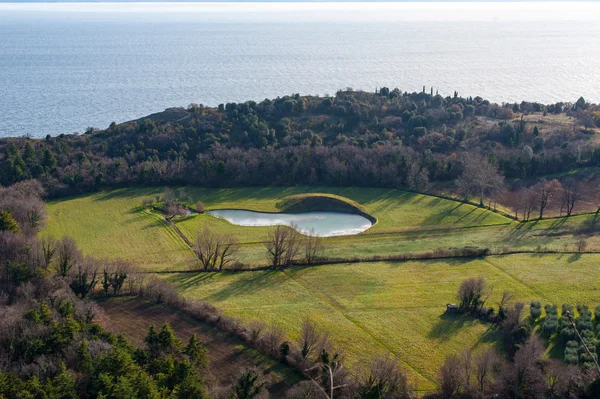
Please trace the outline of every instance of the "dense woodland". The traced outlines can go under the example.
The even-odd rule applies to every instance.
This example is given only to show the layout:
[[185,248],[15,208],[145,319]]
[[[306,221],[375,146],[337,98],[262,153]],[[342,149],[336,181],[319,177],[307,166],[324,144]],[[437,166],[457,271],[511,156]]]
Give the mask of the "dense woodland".
[[[62,135],[43,139],[16,138],[0,140],[0,184],[5,185],[32,178],[39,179],[50,195],[63,195],[124,185],[192,184],[211,187],[253,185],[318,185],[390,187],[425,191],[431,183],[453,182],[461,176],[473,158],[478,162],[472,170],[484,172],[480,179],[489,179],[489,172],[498,177],[495,182],[515,178],[524,179],[565,172],[578,168],[600,165],[600,149],[594,137],[600,124],[600,107],[580,99],[574,103],[541,104],[524,102],[520,104],[494,104],[479,97],[443,96],[432,92],[410,93],[382,88],[375,93],[340,91],[333,97],[289,96],[260,102],[232,103],[213,108],[192,104],[186,109],[173,109],[136,121],[111,126],[104,130],[88,129],[85,134]],[[471,187],[464,195],[493,197],[502,191],[499,184],[490,184],[487,188]]]

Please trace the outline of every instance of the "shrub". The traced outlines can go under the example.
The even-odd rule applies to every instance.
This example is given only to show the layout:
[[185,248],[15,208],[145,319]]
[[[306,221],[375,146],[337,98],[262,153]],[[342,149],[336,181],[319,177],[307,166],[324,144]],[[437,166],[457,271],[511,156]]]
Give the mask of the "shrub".
[[537,320],[541,315],[542,313],[542,309],[540,301],[532,301],[530,305],[530,311],[531,317],[533,320]]
[[546,317],[542,326],[542,336],[549,337],[555,334],[558,327],[558,309],[556,305],[547,305],[543,308],[546,310]]
[[579,344],[577,341],[571,340],[566,343],[564,359],[565,362],[571,364],[575,365],[579,363]]

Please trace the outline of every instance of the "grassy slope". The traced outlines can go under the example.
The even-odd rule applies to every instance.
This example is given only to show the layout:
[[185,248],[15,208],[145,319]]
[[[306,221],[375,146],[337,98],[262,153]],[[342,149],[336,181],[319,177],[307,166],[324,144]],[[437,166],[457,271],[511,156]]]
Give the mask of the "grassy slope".
[[600,255],[513,255],[477,260],[429,261],[419,262],[352,264],[293,269],[282,272],[252,272],[203,275],[168,275],[168,279],[179,286],[184,295],[209,301],[221,308],[228,314],[247,319],[257,318],[281,325],[293,339],[298,336],[301,318],[309,316],[329,331],[335,342],[345,349],[349,366],[360,373],[369,359],[387,350],[403,361],[412,372],[412,377],[422,390],[432,388],[436,370],[447,355],[465,347],[472,347],[493,342],[495,337],[486,325],[465,317],[443,316],[445,304],[454,300],[456,290],[463,278],[483,275],[494,289],[489,303],[496,303],[504,290],[509,290],[518,299],[528,302],[533,299],[560,304],[567,301],[575,305],[580,302],[593,306],[600,304],[600,295],[595,286],[600,273],[595,267],[600,261]]
[[[143,198],[153,197],[161,192],[160,188],[118,189],[117,190],[50,202],[48,208],[50,216],[46,233],[56,236],[66,234],[75,238],[85,254],[103,257],[129,259],[146,271],[186,269],[194,255],[159,215],[143,211],[138,208]],[[457,228],[482,224],[505,224],[509,219],[485,210],[451,201],[423,195],[394,190],[355,188],[319,188],[295,187],[291,188],[262,188],[216,189],[185,188],[186,193],[195,201],[202,200],[209,209],[226,208],[238,208],[265,211],[277,211],[276,202],[285,196],[308,192],[324,192],[345,196],[363,205],[370,214],[378,218],[378,222],[364,235],[446,227]],[[226,221],[207,215],[194,215],[176,221],[177,225],[189,238],[193,239],[197,231],[204,227],[235,234],[241,243],[254,243],[245,246],[242,255],[245,263],[259,264],[264,262],[264,250],[260,243],[273,227],[247,227],[235,226]],[[359,244],[354,251],[351,237],[337,239],[332,247],[332,257],[341,252],[345,256],[362,255]],[[399,252],[389,240],[388,251]]]
[[139,210],[140,199],[158,190],[145,189],[125,190],[102,192],[65,200],[53,201],[48,204],[49,218],[45,233],[58,237],[65,234],[74,238],[85,254],[101,257],[127,259],[146,270],[155,270],[170,267],[184,268],[193,255],[189,249],[160,216]]
[[144,340],[148,326],[153,323],[158,327],[165,322],[169,322],[176,332],[179,339],[186,342],[193,333],[203,342],[208,352],[211,372],[220,385],[229,385],[235,382],[238,374],[246,368],[256,367],[271,384],[271,391],[280,394],[292,385],[298,382],[300,377],[295,373],[281,364],[277,363],[245,345],[239,340],[226,335],[212,327],[192,319],[167,307],[155,304],[138,298],[120,297],[102,301],[99,304],[107,317],[103,321],[108,329],[123,334],[134,344],[140,346],[144,345]]

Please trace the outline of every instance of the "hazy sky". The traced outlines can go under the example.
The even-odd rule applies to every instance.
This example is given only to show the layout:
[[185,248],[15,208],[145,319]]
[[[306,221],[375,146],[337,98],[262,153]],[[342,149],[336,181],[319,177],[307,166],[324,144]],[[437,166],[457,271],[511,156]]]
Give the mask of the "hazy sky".
[[91,18],[96,19],[136,13],[148,18],[159,18],[169,15],[169,19],[186,19],[214,21],[267,21],[271,19],[297,21],[362,21],[366,20],[377,21],[381,20],[398,21],[585,21],[597,22],[597,18],[600,13],[600,3],[588,2],[464,2],[458,3],[421,1],[419,2],[362,2],[343,3],[337,2],[245,2],[241,3],[223,2],[149,3],[104,3],[94,2],[88,3],[0,3],[0,11],[17,17],[24,14],[37,13],[49,18],[55,17]]

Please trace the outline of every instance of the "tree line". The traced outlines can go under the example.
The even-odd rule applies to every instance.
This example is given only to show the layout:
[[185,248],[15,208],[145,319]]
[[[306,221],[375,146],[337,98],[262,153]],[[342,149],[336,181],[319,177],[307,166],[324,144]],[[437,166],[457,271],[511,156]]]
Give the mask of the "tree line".
[[[424,190],[429,183],[455,181],[470,167],[467,158],[484,157],[495,171],[505,178],[525,178],[569,171],[575,168],[600,165],[600,149],[578,131],[546,132],[544,126],[523,120],[523,113],[538,112],[561,114],[575,118],[577,126],[598,127],[600,123],[600,108],[581,99],[573,104],[493,104],[481,98],[445,97],[428,93],[407,93],[383,88],[376,93],[346,91],[326,98],[294,95],[256,103],[225,104],[216,108],[193,105],[181,111],[190,117],[172,123],[167,110],[164,116],[111,126],[103,131],[91,130],[82,135],[62,135],[41,140],[18,138],[0,140],[0,184],[7,185],[33,178],[39,179],[49,195],[64,195],[130,184],[154,185],[169,184],[192,184],[211,187],[251,185],[297,185],[372,186]],[[491,126],[477,118],[495,119]]]

